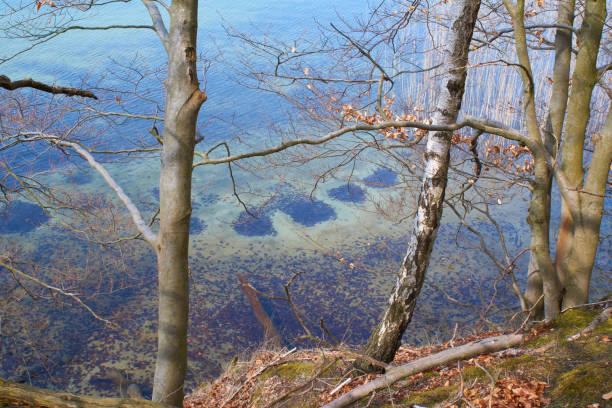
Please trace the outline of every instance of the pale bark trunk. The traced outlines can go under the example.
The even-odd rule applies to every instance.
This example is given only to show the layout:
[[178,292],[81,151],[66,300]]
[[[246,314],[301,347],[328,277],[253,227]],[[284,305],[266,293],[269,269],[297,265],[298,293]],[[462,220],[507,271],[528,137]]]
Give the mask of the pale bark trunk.
[[[572,189],[579,191],[583,188],[585,175],[583,161],[585,137],[590,114],[590,103],[593,89],[598,80],[596,65],[600,45],[603,26],[606,16],[606,1],[587,0],[585,4],[585,14],[580,33],[580,45],[576,60],[572,87],[569,99],[566,118],[565,133],[562,143],[561,153],[562,157],[561,167]],[[563,307],[571,307],[588,302],[589,284],[597,246],[601,215],[596,216],[590,207],[598,206],[592,203],[593,197],[588,197],[584,194],[579,194],[578,220],[572,217],[566,201],[562,200],[562,218],[557,245],[556,262],[557,273],[566,291],[563,300]]]
[[166,101],[161,172],[159,188],[160,194],[160,223],[157,246],[158,261],[159,307],[158,347],[152,400],[176,406],[182,405],[183,388],[187,365],[187,332],[189,307],[188,258],[189,228],[191,209],[191,180],[195,140],[196,123],[199,109],[207,97],[200,91],[196,68],[197,0],[174,0],[170,8],[170,30],[168,44],[168,76],[165,82],[166,90]]
[[519,71],[523,85],[523,95],[522,99],[526,125],[530,141],[529,147],[534,158],[534,180],[528,218],[527,220],[531,231],[531,251],[537,262],[539,274],[542,280],[542,286],[544,297],[544,314],[546,319],[552,319],[557,316],[560,310],[561,287],[550,254],[549,230],[550,222],[550,190],[551,170],[547,159],[548,151],[539,128],[535,107],[535,87],[533,81],[533,75],[529,57],[524,24],[524,0],[517,0],[515,4],[509,0],[504,0],[504,4],[511,15],[514,28],[514,37],[518,61],[521,66]]
[[[412,317],[417,298],[422,286],[441,218],[450,156],[451,132],[433,132],[428,134],[426,153],[426,164],[414,227],[406,255],[401,265],[396,284],[383,317],[372,333],[363,352],[372,358],[386,362],[392,361],[396,352],[400,345],[403,334]],[[459,111],[465,87],[466,71],[469,47],[481,0],[463,0],[454,6],[455,19],[452,24],[445,52],[447,56],[446,66],[448,71],[443,78],[440,97],[434,116],[434,123],[442,125],[455,123]],[[357,363],[364,369],[373,370],[378,368],[365,361]]]
[[[553,71],[553,86],[549,103],[549,113],[543,142],[551,156],[555,157],[558,150],[562,134],[569,90],[569,81],[571,58],[572,30],[557,28],[555,38],[555,61]],[[544,302],[539,298],[543,295],[542,279],[535,254],[531,252],[525,298],[528,302],[534,319],[541,320],[544,316]],[[557,17],[557,24],[568,26],[573,26],[575,0],[560,0],[558,4]],[[550,201],[552,182],[552,178],[549,174],[546,187],[548,199],[545,211],[547,215],[550,224]],[[534,304],[539,301],[538,305]]]
[[606,122],[599,134],[599,139],[595,145],[594,153],[591,159],[589,171],[586,177],[580,200],[580,222],[576,225],[574,235],[574,246],[569,253],[571,257],[566,264],[570,267],[567,272],[566,279],[566,292],[562,302],[564,308],[580,305],[588,302],[591,274],[594,263],[599,242],[599,234],[604,205],[604,198],[606,191],[606,183],[612,160],[612,108],[608,112]]
[[[546,161],[543,157],[543,152],[532,151],[534,156],[535,170],[535,180],[529,210],[529,215],[527,220],[531,230],[531,250],[538,265],[539,272],[542,279],[542,286],[544,297],[544,315],[546,319],[554,319],[560,311],[561,299],[561,286],[556,274],[550,253],[549,229],[550,211],[549,180],[551,176],[549,168]],[[541,146],[541,150],[545,150],[544,146]]]
[[544,316],[544,303],[542,298],[543,292],[543,284],[537,261],[535,254],[531,252],[528,270],[526,290],[525,289],[524,297],[527,302],[527,309],[532,308],[532,318],[536,320],[542,320]]

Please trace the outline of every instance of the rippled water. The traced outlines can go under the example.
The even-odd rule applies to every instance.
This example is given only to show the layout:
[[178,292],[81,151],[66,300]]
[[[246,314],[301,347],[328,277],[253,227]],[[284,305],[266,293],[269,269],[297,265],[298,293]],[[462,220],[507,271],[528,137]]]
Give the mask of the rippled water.
[[[236,171],[238,188],[251,191],[243,196],[253,217],[234,198],[226,166],[199,168],[194,171],[190,258],[192,288],[188,388],[218,373],[224,362],[262,342],[262,331],[238,287],[237,273],[243,274],[257,289],[278,296],[284,295],[283,286],[297,271],[302,273],[291,288],[294,300],[311,328],[318,333],[320,317],[336,337],[354,345],[363,342],[386,302],[412,226],[411,217],[399,223],[397,217],[384,217],[377,211],[390,197],[414,202],[414,194],[406,192],[395,169],[364,162],[349,174],[320,184],[312,195],[312,175],[325,165],[316,163],[301,168],[261,174]],[[0,230],[3,248],[12,247],[33,262],[56,264],[65,281],[72,281],[86,293],[100,293],[85,299],[98,313],[121,325],[121,329],[105,328],[83,310],[57,298],[30,300],[24,293],[10,295],[21,301],[3,305],[2,360],[0,375],[48,387],[109,395],[117,394],[116,386],[101,378],[104,366],[120,368],[144,389],[145,394],[150,393],[156,343],[156,275],[154,255],[144,243],[134,243],[118,249],[101,247],[62,230],[33,204],[22,200],[14,202],[0,213]],[[463,231],[458,233],[458,221],[447,214],[436,241],[428,279],[406,341],[425,342],[447,335],[456,322],[467,323],[474,319],[473,310],[449,303],[437,286],[447,289],[464,302],[479,302],[494,292],[495,268],[473,245],[476,238]],[[121,31],[69,33],[1,67],[3,73],[15,78],[22,76],[63,83],[107,73],[116,66],[109,58],[130,61],[136,52],[150,67],[163,64],[163,51],[153,33],[144,30],[127,34]],[[285,2],[261,8],[256,2],[240,1],[213,5],[201,2],[200,46],[212,54],[221,49],[228,58],[236,51],[225,35],[221,23],[246,31],[258,29],[287,39],[316,29],[314,18],[324,24],[337,20],[335,9],[360,13],[353,2]],[[218,115],[240,122],[243,128],[253,122],[253,134],[263,142],[268,136],[259,119],[281,117],[277,99],[242,88],[228,80],[222,66],[213,64],[207,74],[208,98],[200,117],[203,123]],[[155,212],[158,193],[159,161],[153,158],[109,164],[109,171],[139,205],[147,219]],[[105,184],[97,174],[75,160],[79,167],[61,164],[43,178],[50,184],[104,200],[113,200]],[[515,254],[528,244],[525,203],[518,197],[492,211],[500,220],[510,250]],[[126,5],[106,7],[86,21],[91,24],[148,24],[146,12],[137,1]],[[285,302],[263,298],[262,303],[289,346],[301,331]],[[230,121],[218,120],[205,128],[205,145],[209,147],[236,132]],[[604,279],[611,263],[609,239],[601,246],[593,279]],[[499,253],[495,229],[483,219],[474,224],[484,233],[495,252]],[[515,299],[505,290],[500,290],[498,304],[516,305]],[[127,124],[120,133],[143,132],[141,124]],[[7,331],[12,327],[25,327],[24,320],[29,322],[30,332]],[[130,232],[129,222],[119,214],[116,219]],[[527,259],[520,259],[520,275],[525,273]],[[160,97],[161,89],[151,88],[151,96]],[[10,277],[2,276],[2,284],[10,285]],[[608,219],[601,231],[610,231]]]

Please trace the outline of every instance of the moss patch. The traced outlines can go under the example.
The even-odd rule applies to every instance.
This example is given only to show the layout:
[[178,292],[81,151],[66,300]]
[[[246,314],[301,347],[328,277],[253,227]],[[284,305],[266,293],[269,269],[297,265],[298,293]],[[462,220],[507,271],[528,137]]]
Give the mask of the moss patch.
[[467,366],[469,367],[465,367],[462,371],[462,374],[464,381],[472,381],[476,379],[483,379],[487,376],[483,370],[476,366]]
[[312,376],[314,373],[315,362],[311,361],[292,361],[282,365],[268,369],[260,377],[261,380],[265,380],[275,375],[287,380],[293,380],[301,378],[306,378]]
[[582,406],[589,403],[601,402],[601,395],[605,392],[612,388],[612,365],[605,362],[590,362],[579,366],[574,369],[559,376],[551,393],[555,406]]
[[428,406],[442,402],[448,399],[454,395],[457,391],[458,387],[456,384],[452,386],[444,387],[439,387],[431,390],[420,392],[415,392],[411,393],[409,397],[402,402],[402,404],[406,404],[408,407],[414,404]]

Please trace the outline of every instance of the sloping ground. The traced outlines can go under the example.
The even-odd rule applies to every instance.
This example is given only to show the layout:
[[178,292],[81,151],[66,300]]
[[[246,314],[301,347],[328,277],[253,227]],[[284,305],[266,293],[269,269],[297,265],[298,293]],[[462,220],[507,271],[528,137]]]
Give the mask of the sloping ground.
[[[579,309],[565,312],[553,323],[531,329],[527,341],[519,347],[450,364],[408,377],[357,402],[354,406],[385,407],[510,407],[612,407],[612,319],[608,319],[589,333],[574,340],[568,340],[569,336],[579,333],[601,314],[602,309],[585,310]],[[371,380],[377,375],[366,375],[351,368],[355,355],[343,351],[309,350],[280,352],[264,351],[256,352],[248,362],[234,361],[220,378],[210,384],[203,384],[201,388],[185,399],[184,408],[295,407],[318,407]],[[392,365],[400,365],[451,347],[449,342],[438,346],[401,348]],[[484,333],[478,336],[454,341],[453,347],[472,341],[493,336],[500,333]]]

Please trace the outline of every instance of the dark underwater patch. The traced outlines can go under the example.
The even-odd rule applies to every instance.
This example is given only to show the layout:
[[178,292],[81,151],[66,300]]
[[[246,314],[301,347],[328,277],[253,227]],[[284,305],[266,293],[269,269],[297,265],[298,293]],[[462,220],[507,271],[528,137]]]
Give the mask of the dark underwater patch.
[[208,205],[216,203],[220,199],[219,195],[211,193],[206,193],[208,194],[202,194],[197,196],[197,200],[203,204]]
[[361,203],[365,200],[365,191],[357,185],[352,183],[344,184],[336,188],[328,189],[328,194],[330,197],[340,201],[346,202]]
[[77,169],[67,176],[68,180],[71,184],[80,185],[84,185],[90,183],[93,179],[93,175],[88,172],[82,171]]
[[277,208],[291,217],[296,222],[308,227],[316,225],[318,223],[330,220],[336,218],[336,214],[333,208],[328,204],[322,201],[316,200],[310,200],[309,198],[296,194],[289,195],[286,195],[278,201],[275,206]]
[[0,210],[0,233],[22,233],[29,232],[47,222],[49,218],[41,208],[37,205],[18,200],[10,202],[6,207]]
[[364,183],[370,187],[379,188],[384,188],[395,185],[397,182],[397,175],[392,171],[384,167],[380,167],[370,175],[363,179]]
[[205,230],[207,226],[205,222],[203,222],[200,218],[193,216],[192,216],[190,220],[190,228],[189,230],[190,234],[199,234]]
[[276,231],[273,226],[272,221],[267,212],[259,215],[259,217],[254,217],[243,211],[236,220],[232,223],[232,227],[238,234],[246,236],[257,236],[276,235]]

